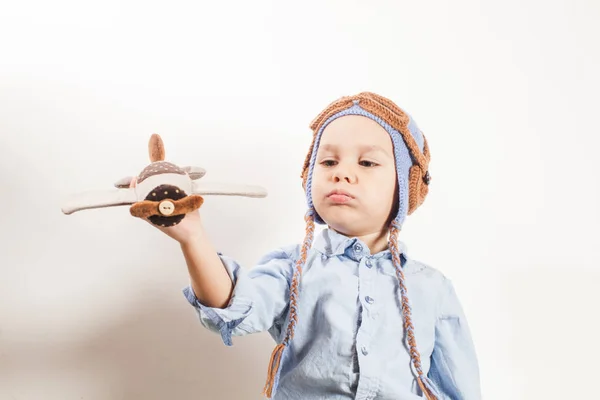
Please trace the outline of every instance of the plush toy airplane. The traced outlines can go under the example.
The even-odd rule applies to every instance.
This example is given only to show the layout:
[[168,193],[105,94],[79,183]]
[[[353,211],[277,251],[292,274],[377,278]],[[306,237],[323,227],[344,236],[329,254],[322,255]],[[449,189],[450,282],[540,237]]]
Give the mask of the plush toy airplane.
[[224,195],[260,198],[267,196],[267,191],[259,186],[229,183],[209,182],[204,182],[200,179],[207,173],[202,167],[186,166],[180,167],[170,162],[165,161],[165,151],[163,142],[159,134],[153,134],[150,139],[148,149],[151,163],[143,169],[137,177],[125,177],[115,183],[116,189],[88,191],[79,193],[68,199],[62,208],[62,212],[68,215],[81,210],[130,205],[130,215],[141,218],[147,218],[154,224],[162,226],[173,226],[182,221],[186,214],[201,207],[204,201],[202,196],[209,195]]

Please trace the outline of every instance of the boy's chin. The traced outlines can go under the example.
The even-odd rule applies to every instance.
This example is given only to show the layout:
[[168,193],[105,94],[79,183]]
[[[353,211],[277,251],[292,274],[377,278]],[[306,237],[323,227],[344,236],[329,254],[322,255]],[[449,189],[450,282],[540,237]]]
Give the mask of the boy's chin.
[[348,212],[338,212],[334,213],[331,213],[321,216],[323,220],[327,225],[329,227],[340,233],[347,235],[352,235],[356,232],[360,231],[365,224],[365,218],[360,216],[356,213]]
[[319,213],[320,216],[328,227],[346,236],[359,236],[367,232],[375,232],[385,228],[387,225],[386,221],[378,225],[373,216],[362,214],[356,210],[347,208],[343,209],[339,208],[335,210],[326,210],[323,214]]

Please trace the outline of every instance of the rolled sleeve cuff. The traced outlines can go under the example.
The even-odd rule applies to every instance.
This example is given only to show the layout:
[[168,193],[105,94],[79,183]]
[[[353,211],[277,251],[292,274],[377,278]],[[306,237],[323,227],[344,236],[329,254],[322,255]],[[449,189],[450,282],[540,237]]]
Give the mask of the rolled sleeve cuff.
[[239,274],[242,273],[240,267],[235,261],[224,256],[220,253],[218,253],[234,284],[234,288],[231,300],[226,308],[216,308],[207,306],[199,301],[190,284],[183,289],[183,293],[188,302],[197,310],[201,323],[209,330],[220,333],[222,339],[225,345],[232,346],[232,338],[234,330],[249,316],[253,308],[253,303],[250,297],[240,293],[240,285],[238,285]]
[[184,295],[190,304],[198,311],[200,319],[204,326],[214,331],[218,331],[225,345],[232,346],[232,333],[251,312],[253,307],[252,301],[239,296],[234,296],[228,306],[224,309],[209,307],[201,303],[195,295],[191,286],[189,286],[183,289]]

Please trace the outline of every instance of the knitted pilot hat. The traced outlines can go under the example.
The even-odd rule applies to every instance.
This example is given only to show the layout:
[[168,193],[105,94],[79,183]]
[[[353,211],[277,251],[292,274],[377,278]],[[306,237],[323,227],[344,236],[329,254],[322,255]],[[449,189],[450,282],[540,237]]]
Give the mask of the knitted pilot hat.
[[313,132],[313,141],[306,157],[302,173],[303,185],[306,192],[308,205],[315,215],[315,222],[320,224],[324,223],[314,209],[311,192],[313,168],[323,130],[334,120],[345,115],[361,115],[372,119],[380,124],[390,135],[393,143],[399,189],[399,196],[398,212],[394,221],[397,227],[401,227],[407,215],[412,214],[423,202],[428,192],[428,185],[430,181],[428,170],[430,157],[428,145],[425,137],[418,127],[414,119],[388,99],[373,93],[365,92],[354,96],[344,97],[333,102],[315,118],[311,125]]
[[313,140],[306,158],[301,176],[307,199],[308,210],[305,216],[306,224],[306,234],[295,269],[290,290],[290,312],[286,335],[280,344],[274,349],[269,366],[268,379],[263,392],[269,398],[273,395],[278,385],[280,364],[294,335],[295,326],[298,322],[297,309],[300,281],[304,264],[314,236],[314,223],[325,224],[314,208],[311,191],[313,169],[322,133],[329,123],[338,118],[348,115],[359,115],[370,118],[380,124],[390,135],[392,140],[396,165],[398,185],[398,211],[390,226],[389,246],[401,292],[402,312],[405,322],[406,338],[415,374],[420,387],[427,399],[433,400],[439,398],[433,384],[422,371],[420,356],[416,343],[407,293],[398,244],[398,235],[407,215],[411,214],[423,203],[428,192],[428,186],[431,179],[428,171],[430,156],[427,140],[412,117],[387,98],[368,92],[363,92],[353,96],[344,96],[328,105],[312,122],[310,127],[313,132]]

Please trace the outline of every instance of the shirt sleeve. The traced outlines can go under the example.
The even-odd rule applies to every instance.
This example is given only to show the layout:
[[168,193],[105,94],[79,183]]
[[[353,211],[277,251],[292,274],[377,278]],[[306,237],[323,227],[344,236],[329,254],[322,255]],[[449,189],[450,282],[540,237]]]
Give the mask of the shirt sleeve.
[[219,253],[218,254],[234,285],[232,296],[228,305],[224,308],[208,307],[200,302],[190,284],[183,289],[184,296],[197,312],[201,324],[212,332],[219,333],[225,345],[232,346],[232,336],[238,336],[270,330],[271,335],[279,335],[289,300],[289,290],[292,278],[294,265],[294,248],[290,247],[272,251],[261,258],[255,267],[246,270],[234,259]]
[[461,304],[457,296],[453,285],[450,280],[445,279],[442,290],[440,309],[435,332],[436,336],[434,349],[432,355],[429,377],[436,386],[443,400],[481,400],[479,368],[477,357],[469,326]]

